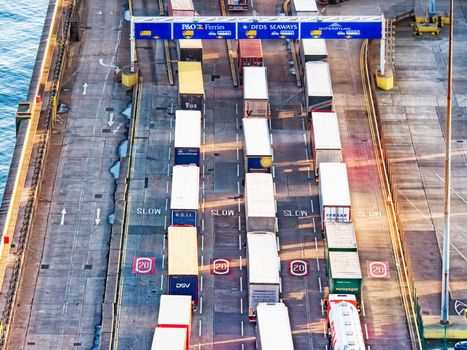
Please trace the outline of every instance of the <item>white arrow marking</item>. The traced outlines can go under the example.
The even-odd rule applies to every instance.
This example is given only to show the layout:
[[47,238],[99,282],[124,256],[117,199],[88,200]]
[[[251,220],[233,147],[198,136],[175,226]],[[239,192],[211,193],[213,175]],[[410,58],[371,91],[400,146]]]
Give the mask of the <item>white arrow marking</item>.
[[113,119],[114,117],[114,113],[110,113],[109,118],[108,124],[110,128],[114,123]]
[[116,134],[123,124],[124,123],[119,123],[119,125],[113,130],[113,134]]
[[101,221],[100,216],[100,208],[97,208],[95,223],[97,225],[99,225],[100,221]]
[[101,11],[100,11],[96,14],[101,15],[104,13]]
[[67,213],[65,208],[63,208],[61,212],[62,216],[61,217],[60,225],[64,225],[64,222],[66,213]]
[[86,95],[87,91],[88,84],[85,82],[83,85],[83,93],[81,94]]
[[118,74],[119,73],[121,69],[117,66],[113,65],[109,65],[104,63],[102,58],[99,58],[99,64],[106,67],[113,68],[114,68],[116,74]]

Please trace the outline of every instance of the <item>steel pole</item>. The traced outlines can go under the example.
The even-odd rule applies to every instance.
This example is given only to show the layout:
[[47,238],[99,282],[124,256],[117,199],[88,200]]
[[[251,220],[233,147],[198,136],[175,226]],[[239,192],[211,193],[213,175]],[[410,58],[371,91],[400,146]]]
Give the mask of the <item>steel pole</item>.
[[384,77],[385,71],[385,61],[386,53],[385,55],[386,33],[386,22],[384,16],[384,14],[381,15],[382,19],[382,36],[380,42],[380,75]]
[[453,0],[450,0],[449,29],[449,46],[448,69],[448,83],[447,100],[446,123],[446,130],[445,141],[446,145],[445,158],[445,164],[444,211],[444,227],[443,250],[442,275],[442,287],[441,310],[441,323],[445,324],[449,323],[449,263],[450,241],[450,200],[451,166],[451,126],[452,104],[452,80],[453,60],[452,56],[453,52]]

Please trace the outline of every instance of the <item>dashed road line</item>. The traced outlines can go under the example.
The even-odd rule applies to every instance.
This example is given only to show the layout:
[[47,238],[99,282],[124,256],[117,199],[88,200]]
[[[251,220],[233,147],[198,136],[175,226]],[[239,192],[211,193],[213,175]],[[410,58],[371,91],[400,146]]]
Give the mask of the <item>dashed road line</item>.
[[240,314],[243,314],[243,298],[240,298]]
[[239,266],[240,272],[242,270],[242,266],[243,264],[242,259],[242,255],[240,255],[239,258]]
[[241,336],[244,336],[244,325],[242,320],[241,323]]
[[167,227],[167,216],[165,216],[164,219],[164,231]]
[[163,270],[165,267],[165,254],[162,254],[161,269]]
[[238,211],[240,214],[241,208],[240,198],[237,198],[237,203]]
[[303,133],[304,144],[307,145],[306,134],[307,133]]
[[238,245],[240,251],[242,247],[241,248],[242,242],[241,236],[239,233],[238,240]]
[[199,327],[198,336],[201,337],[202,329],[202,320],[199,320]]
[[320,293],[322,293],[322,287],[321,278],[322,277],[318,276],[318,280]]
[[314,213],[314,202],[312,198],[311,201],[310,199],[312,213]]
[[200,276],[200,291],[203,291],[203,276]]
[[204,251],[204,235],[201,235],[201,251]]
[[368,332],[367,324],[365,323],[364,327],[365,325],[365,332],[366,340],[368,340],[369,339]]
[[316,233],[316,228],[315,219],[314,216],[312,219],[313,223],[313,232]]
[[200,314],[204,313],[203,312],[203,297],[198,298],[200,299],[200,307],[199,311],[200,309]]
[[167,179],[166,186],[166,195],[168,193],[169,189],[169,182]]
[[163,290],[164,276],[165,275],[161,274],[161,281],[160,290]]
[[318,251],[318,246],[317,239],[318,238],[314,237],[315,245],[315,250]]
[[205,222],[204,218],[202,218],[201,225],[201,231],[204,232],[205,228]]
[[167,212],[168,208],[168,197],[166,197],[165,204],[165,209]]
[[241,293],[243,290],[243,279],[240,275],[239,284]]
[[317,255],[316,260],[317,267],[318,273],[320,271],[319,258]]
[[237,181],[237,190],[239,196],[240,194],[240,183],[241,182]]
[[238,230],[241,231],[241,218],[242,217],[238,216]]

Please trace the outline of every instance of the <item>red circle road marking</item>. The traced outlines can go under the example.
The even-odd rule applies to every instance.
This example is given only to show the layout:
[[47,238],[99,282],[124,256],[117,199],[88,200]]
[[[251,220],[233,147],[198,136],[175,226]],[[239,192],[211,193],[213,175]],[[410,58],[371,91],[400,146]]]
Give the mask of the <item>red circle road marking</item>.
[[230,263],[227,259],[223,259],[219,258],[220,259],[216,259],[212,260],[211,267],[213,275],[214,274],[221,275],[225,275],[230,273]]
[[308,275],[309,271],[308,263],[306,261],[302,260],[293,260],[289,261],[289,272],[291,275],[300,277]]

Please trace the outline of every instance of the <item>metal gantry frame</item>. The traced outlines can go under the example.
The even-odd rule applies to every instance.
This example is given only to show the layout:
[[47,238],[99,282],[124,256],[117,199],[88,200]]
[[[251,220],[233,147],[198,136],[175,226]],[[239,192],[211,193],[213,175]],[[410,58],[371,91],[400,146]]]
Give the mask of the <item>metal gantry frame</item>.
[[[161,16],[157,17],[141,16],[132,16],[130,30],[130,68],[131,72],[135,72],[136,52],[135,25],[137,23],[227,23],[293,23],[323,23],[346,22],[350,23],[355,22],[382,22],[380,53],[380,64],[379,68],[380,74],[384,76],[385,72],[386,54],[386,23],[384,15],[380,15],[370,16],[305,16],[301,17],[293,16],[287,16],[283,17],[279,16],[199,16],[177,17],[169,17]],[[341,40],[339,39],[328,39],[331,40]]]

